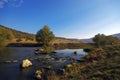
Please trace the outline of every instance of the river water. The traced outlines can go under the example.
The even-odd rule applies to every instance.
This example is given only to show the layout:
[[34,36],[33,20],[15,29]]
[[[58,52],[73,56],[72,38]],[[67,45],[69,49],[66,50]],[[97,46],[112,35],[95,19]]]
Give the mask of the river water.
[[[35,51],[36,47],[8,47],[1,50],[0,51],[0,80],[35,80],[34,78],[34,74],[36,70],[43,68],[47,66],[51,66],[53,69],[57,71],[57,69],[58,69],[69,63],[71,58],[76,58],[74,59],[79,60],[85,55],[87,54],[82,50],[84,49],[70,49],[58,50],[54,51],[57,53],[53,53],[50,55],[38,55],[34,54],[34,49]],[[29,59],[33,64],[34,65],[30,67],[25,69],[21,69],[20,66],[20,65],[24,59]],[[74,55],[75,50],[77,53],[77,55]]]

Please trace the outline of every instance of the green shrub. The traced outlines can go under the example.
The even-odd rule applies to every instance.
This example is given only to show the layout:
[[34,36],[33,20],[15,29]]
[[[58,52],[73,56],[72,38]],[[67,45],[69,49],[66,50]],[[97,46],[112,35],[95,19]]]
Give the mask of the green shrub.
[[6,46],[8,42],[14,38],[14,36],[12,32],[8,29],[4,28],[5,27],[0,26],[0,47]]

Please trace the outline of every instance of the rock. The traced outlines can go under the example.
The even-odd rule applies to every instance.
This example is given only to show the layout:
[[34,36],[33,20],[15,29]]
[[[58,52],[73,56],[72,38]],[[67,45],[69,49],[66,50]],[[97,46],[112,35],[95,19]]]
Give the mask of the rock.
[[66,67],[67,68],[73,67],[73,65],[71,64],[67,64]]
[[42,74],[42,71],[40,70],[36,70],[35,74]]
[[62,59],[59,59],[58,62],[62,62]]
[[17,60],[13,60],[14,63],[19,61]]
[[35,54],[39,54],[44,53],[44,49],[40,48],[39,49],[35,49]]
[[52,67],[51,66],[47,66],[44,68],[50,70]]
[[39,80],[41,80],[42,76],[40,75],[42,75],[42,71],[40,70],[36,70],[35,74],[35,78]]
[[75,57],[74,59],[73,57],[71,60],[72,63],[75,63],[76,61]]
[[53,51],[52,53],[58,53],[54,51]]
[[77,55],[77,51],[74,51],[74,55]]
[[51,60],[56,60],[53,58],[51,58]]
[[22,61],[22,68],[26,68],[30,66],[32,66],[32,64],[30,60],[26,59]]
[[37,74],[39,75],[36,75],[36,78],[39,80],[41,80],[42,76],[41,78],[41,75]]
[[13,61],[8,60],[6,61],[4,62],[6,63],[11,63]]
[[47,55],[43,58],[50,59],[51,57],[52,56]]
[[61,74],[62,73],[65,73],[65,69],[60,69]]

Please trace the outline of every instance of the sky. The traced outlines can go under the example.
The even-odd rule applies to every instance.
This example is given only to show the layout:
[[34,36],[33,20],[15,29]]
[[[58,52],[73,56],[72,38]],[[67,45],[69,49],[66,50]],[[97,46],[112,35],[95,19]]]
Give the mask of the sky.
[[58,37],[74,38],[81,39],[90,38],[99,33],[107,35],[115,34],[116,33],[120,33],[120,0],[0,0],[0,24],[5,26],[11,28],[25,32],[36,34],[38,30],[40,30],[44,25],[48,25],[49,26],[51,31]]

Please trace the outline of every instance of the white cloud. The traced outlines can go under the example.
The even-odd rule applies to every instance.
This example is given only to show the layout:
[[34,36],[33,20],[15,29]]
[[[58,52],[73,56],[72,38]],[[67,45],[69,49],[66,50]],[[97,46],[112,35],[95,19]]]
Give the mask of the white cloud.
[[20,7],[24,1],[22,0],[9,0],[8,2],[11,7]]
[[4,4],[8,2],[8,0],[0,0],[0,8],[3,8]]
[[7,2],[8,6],[13,7],[20,7],[24,1],[22,0],[0,0],[0,9],[1,7],[2,9]]

